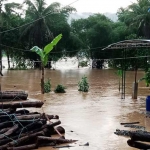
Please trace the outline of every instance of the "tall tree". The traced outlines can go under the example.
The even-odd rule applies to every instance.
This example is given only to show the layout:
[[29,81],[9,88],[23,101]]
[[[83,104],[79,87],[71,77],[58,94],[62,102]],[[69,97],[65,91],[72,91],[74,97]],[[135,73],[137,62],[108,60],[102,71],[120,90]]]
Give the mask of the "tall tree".
[[[13,27],[18,25],[18,18],[21,18],[19,14],[18,14],[16,10],[20,10],[21,6],[19,3],[16,3],[12,2],[14,3],[4,3],[2,8],[4,8],[0,10],[1,14],[0,12],[0,31],[8,30],[13,28]],[[13,47],[14,42],[15,44],[18,39],[17,36],[16,31],[12,32],[5,32],[0,34],[0,45],[1,43],[0,51],[0,55],[1,67],[0,67],[2,71],[2,47],[4,50],[4,47],[1,46],[4,44],[5,44],[9,46],[11,43]],[[7,50],[6,52],[8,52],[8,49],[9,48],[5,48],[5,50]],[[3,2],[4,2],[4,0],[0,1]],[[2,7],[2,2],[1,5]],[[15,42],[13,41],[16,40]]]
[[137,3],[134,3],[130,5],[125,9],[124,8],[120,8],[118,12],[118,16],[119,20],[124,22],[129,26],[133,28],[131,29],[137,30],[138,37],[139,36],[143,36],[147,38],[150,38],[150,1],[148,0],[137,0]]
[[[30,22],[32,21],[34,22],[29,25],[28,25],[24,28],[22,28],[22,39],[28,39],[29,45],[28,43],[28,47],[30,47],[36,45],[42,48],[54,38],[52,37],[54,37],[60,33],[62,33],[65,40],[65,37],[69,36],[70,30],[70,28],[67,22],[67,18],[70,12],[75,11],[75,10],[73,7],[67,6],[63,8],[61,8],[61,4],[56,2],[51,4],[48,6],[46,5],[45,0],[33,0],[35,1],[29,0],[25,0],[24,3],[25,4],[27,5],[27,8],[25,16],[25,20],[26,22]],[[32,54],[30,54],[31,59],[38,59],[40,58],[36,58],[36,56]],[[60,46],[61,44],[64,41],[61,41]]]

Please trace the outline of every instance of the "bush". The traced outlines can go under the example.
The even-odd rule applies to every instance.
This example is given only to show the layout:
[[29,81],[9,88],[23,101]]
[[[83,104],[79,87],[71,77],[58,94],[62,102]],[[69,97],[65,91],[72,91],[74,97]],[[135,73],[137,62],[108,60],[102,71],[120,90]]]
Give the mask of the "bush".
[[145,80],[146,86],[149,87],[150,83],[150,67],[146,73],[145,71],[145,74],[143,78],[139,79],[138,83],[139,82],[143,80]]
[[80,63],[79,61],[79,66],[83,67],[87,67],[88,66],[88,62],[86,61],[81,61]]
[[89,84],[87,80],[87,77],[85,76],[83,76],[81,80],[80,82],[79,80],[78,87],[79,88],[78,91],[87,92],[88,92],[89,88]]
[[53,91],[56,93],[65,93],[66,91],[65,90],[66,88],[62,85],[58,84],[55,90]]
[[51,86],[50,79],[49,79],[45,82],[44,83],[44,93],[49,93],[51,90]]

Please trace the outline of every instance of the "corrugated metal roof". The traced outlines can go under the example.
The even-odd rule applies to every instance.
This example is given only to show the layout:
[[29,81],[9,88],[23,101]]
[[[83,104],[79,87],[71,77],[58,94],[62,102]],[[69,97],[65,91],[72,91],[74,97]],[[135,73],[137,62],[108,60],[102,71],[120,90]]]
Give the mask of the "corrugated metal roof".
[[101,50],[114,49],[126,49],[137,48],[150,47],[150,40],[146,39],[135,39],[131,40],[126,40],[111,44]]

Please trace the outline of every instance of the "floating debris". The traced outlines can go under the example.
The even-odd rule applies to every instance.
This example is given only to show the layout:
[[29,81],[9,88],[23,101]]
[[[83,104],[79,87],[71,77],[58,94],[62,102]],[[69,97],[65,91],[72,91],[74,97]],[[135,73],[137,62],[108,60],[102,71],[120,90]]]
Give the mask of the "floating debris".
[[141,122],[131,122],[127,123],[119,123],[122,125],[135,124],[139,124]]
[[144,126],[140,126],[131,124],[128,124],[124,125],[124,127],[128,127],[132,128],[145,130],[145,127]]

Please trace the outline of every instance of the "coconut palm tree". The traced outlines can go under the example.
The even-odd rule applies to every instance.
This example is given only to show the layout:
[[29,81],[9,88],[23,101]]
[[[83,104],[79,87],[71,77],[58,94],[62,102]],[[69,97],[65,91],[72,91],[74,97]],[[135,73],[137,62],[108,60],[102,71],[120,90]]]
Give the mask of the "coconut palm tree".
[[[23,31],[21,36],[29,40],[30,47],[34,45],[36,45],[42,48],[45,45],[50,42],[53,38],[55,36],[60,33],[53,33],[53,29],[55,28],[56,21],[62,19],[68,20],[66,18],[70,12],[74,11],[75,9],[71,7],[67,6],[66,8],[61,9],[61,7],[60,3],[54,2],[56,3],[53,3],[48,6],[46,5],[45,0],[33,0],[35,1],[29,0],[25,0],[24,3],[25,4],[27,5],[27,8],[25,16],[25,21],[28,22],[36,20],[36,21],[22,29],[22,31]],[[57,23],[59,23],[58,21]],[[56,35],[53,35],[54,34]]]
[[[18,3],[2,3],[6,1],[7,0],[1,0],[0,3],[0,32],[4,30],[8,30],[13,27],[12,22],[13,22],[12,19],[12,15],[14,19],[14,16],[18,16],[19,15],[16,10],[21,9],[21,5]],[[1,32],[0,35],[0,69],[2,72],[2,47],[1,45],[3,40],[4,40],[3,36],[4,38],[6,33],[7,35],[8,33],[7,32],[3,34]],[[2,75],[1,71],[0,74]],[[9,43],[11,43],[10,40]],[[6,39],[5,41],[7,41]],[[9,34],[10,35],[10,32]],[[8,40],[8,37],[7,38]]]
[[119,9],[118,14],[119,20],[124,21],[126,24],[131,26],[135,28],[135,27],[137,28],[138,26],[138,34],[143,36],[147,38],[150,38],[150,1],[148,0],[137,0],[137,3],[132,3],[134,4],[129,5],[127,9],[120,8],[120,11]]

